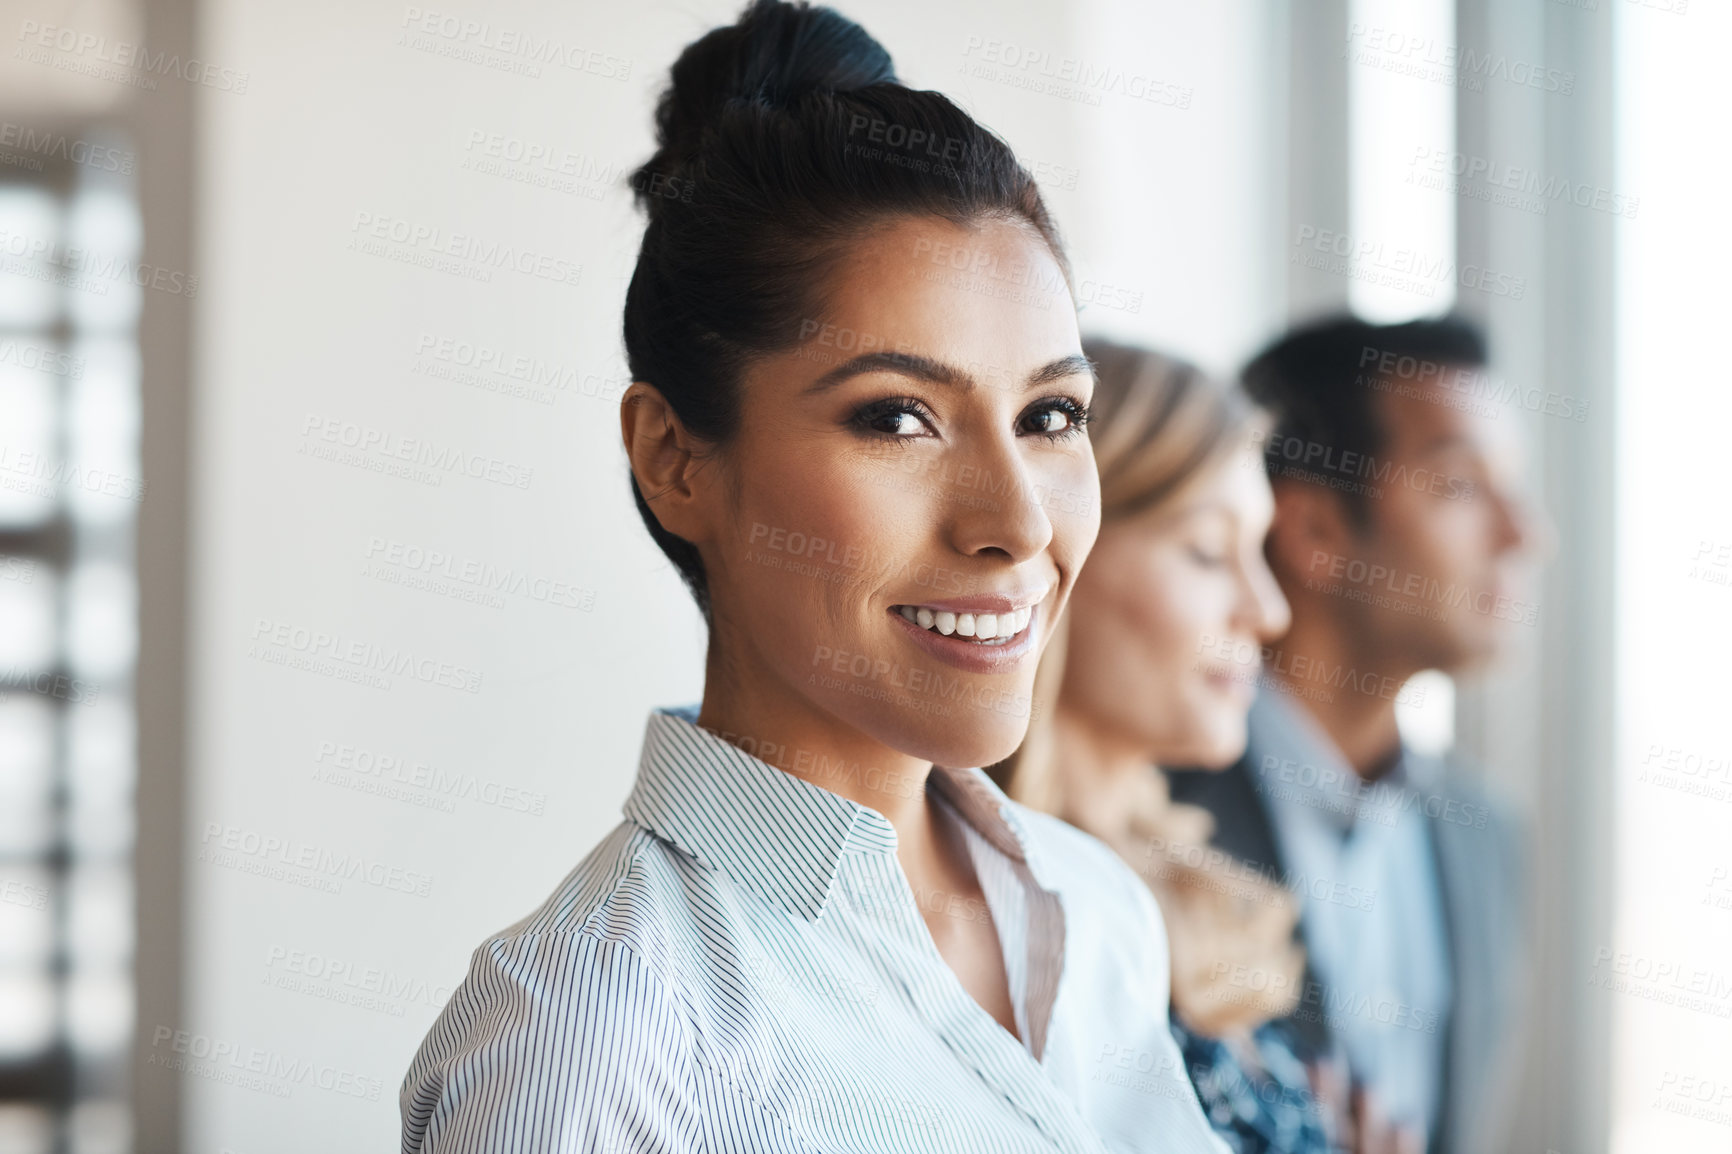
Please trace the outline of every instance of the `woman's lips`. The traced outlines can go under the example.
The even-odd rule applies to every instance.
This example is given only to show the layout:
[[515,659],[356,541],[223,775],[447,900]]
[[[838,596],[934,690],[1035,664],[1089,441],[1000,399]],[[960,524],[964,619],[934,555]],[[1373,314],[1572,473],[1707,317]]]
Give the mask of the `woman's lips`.
[[905,632],[913,642],[933,657],[963,671],[988,674],[1010,672],[1035,652],[1034,639],[1041,621],[1041,606],[1031,606],[1030,622],[1023,628],[1003,642],[985,642],[953,635],[948,636],[907,619],[901,614],[899,605],[889,608],[887,612],[894,626]]
[[1249,702],[1255,695],[1257,678],[1255,672],[1249,675],[1227,670],[1212,670],[1206,673],[1206,677],[1212,688],[1219,693],[1236,701]]

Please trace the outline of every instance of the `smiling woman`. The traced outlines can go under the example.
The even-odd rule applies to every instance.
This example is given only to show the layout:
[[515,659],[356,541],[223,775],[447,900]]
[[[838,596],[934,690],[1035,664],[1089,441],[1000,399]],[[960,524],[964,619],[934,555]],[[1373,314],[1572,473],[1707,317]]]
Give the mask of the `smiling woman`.
[[[1033,180],[1005,144],[940,95],[902,87],[883,48],[832,10],[756,0],[737,22],[688,46],[657,109],[658,153],[632,177],[649,220],[625,307],[625,341],[634,381],[621,403],[621,428],[640,514],[701,605],[710,630],[702,706],[652,713],[626,819],[536,912],[484,943],[417,1055],[402,1088],[404,1151],[923,1149],[1218,1152],[1167,1029],[1168,952],[1158,910],[1140,880],[1093,838],[1010,802],[978,768],[1009,755],[1026,732],[1035,667],[1099,529],[1099,480],[1085,427],[1095,377],[1082,349],[1063,250]],[[657,174],[692,190],[689,200],[643,194]]]

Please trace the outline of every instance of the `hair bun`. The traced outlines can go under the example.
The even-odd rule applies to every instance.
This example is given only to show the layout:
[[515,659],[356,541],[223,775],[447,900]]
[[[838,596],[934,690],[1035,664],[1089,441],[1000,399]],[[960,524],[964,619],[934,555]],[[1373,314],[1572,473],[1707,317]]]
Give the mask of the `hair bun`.
[[697,151],[706,128],[716,122],[734,101],[785,110],[813,92],[843,92],[897,81],[890,54],[860,26],[830,8],[780,0],[752,0],[734,24],[715,29],[687,47],[672,67],[670,85],[660,97],[655,114],[658,150],[643,170],[671,174],[682,171]]

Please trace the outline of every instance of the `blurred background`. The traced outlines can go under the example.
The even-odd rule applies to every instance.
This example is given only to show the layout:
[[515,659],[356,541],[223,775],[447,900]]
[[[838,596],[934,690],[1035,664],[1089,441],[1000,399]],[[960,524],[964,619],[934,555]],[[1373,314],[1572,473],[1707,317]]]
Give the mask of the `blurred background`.
[[[679,48],[737,12],[732,0],[262,4],[220,0],[4,0],[0,19],[0,1152],[390,1150],[402,1072],[479,940],[534,907],[619,817],[649,708],[699,698],[704,629],[688,597],[637,521],[618,442],[621,302],[641,229],[624,177],[649,154],[651,105]],[[1732,1150],[1732,676],[1732,513],[1720,439],[1732,423],[1722,342],[1732,258],[1727,132],[1732,13],[1720,0],[954,0],[839,3],[892,51],[905,82],[944,91],[1008,140],[1039,178],[1072,248],[1085,330],[1144,341],[1228,373],[1288,323],[1345,307],[1381,321],[1459,310],[1487,326],[1497,378],[1545,402],[1522,406],[1535,484],[1558,531],[1535,626],[1495,675],[1454,685],[1439,677],[1403,722],[1415,744],[1469,752],[1529,817],[1539,900],[1530,930],[1541,973],[1517,1150],[1537,1154]]]

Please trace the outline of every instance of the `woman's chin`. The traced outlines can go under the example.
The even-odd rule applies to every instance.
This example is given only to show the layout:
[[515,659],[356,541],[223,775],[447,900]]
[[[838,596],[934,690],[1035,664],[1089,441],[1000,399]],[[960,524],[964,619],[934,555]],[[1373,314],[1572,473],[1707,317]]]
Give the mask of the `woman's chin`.
[[946,718],[915,738],[916,747],[904,746],[903,751],[936,765],[957,768],[970,768],[990,766],[1010,756],[1021,744],[1026,734],[1028,718],[994,714],[990,721],[983,719],[969,725],[970,719]]
[[1161,756],[1158,760],[1161,765],[1169,767],[1218,771],[1230,768],[1238,762],[1245,752],[1247,741],[1243,720],[1235,727],[1226,727],[1217,732],[1197,733],[1189,740],[1175,747],[1170,755]]

